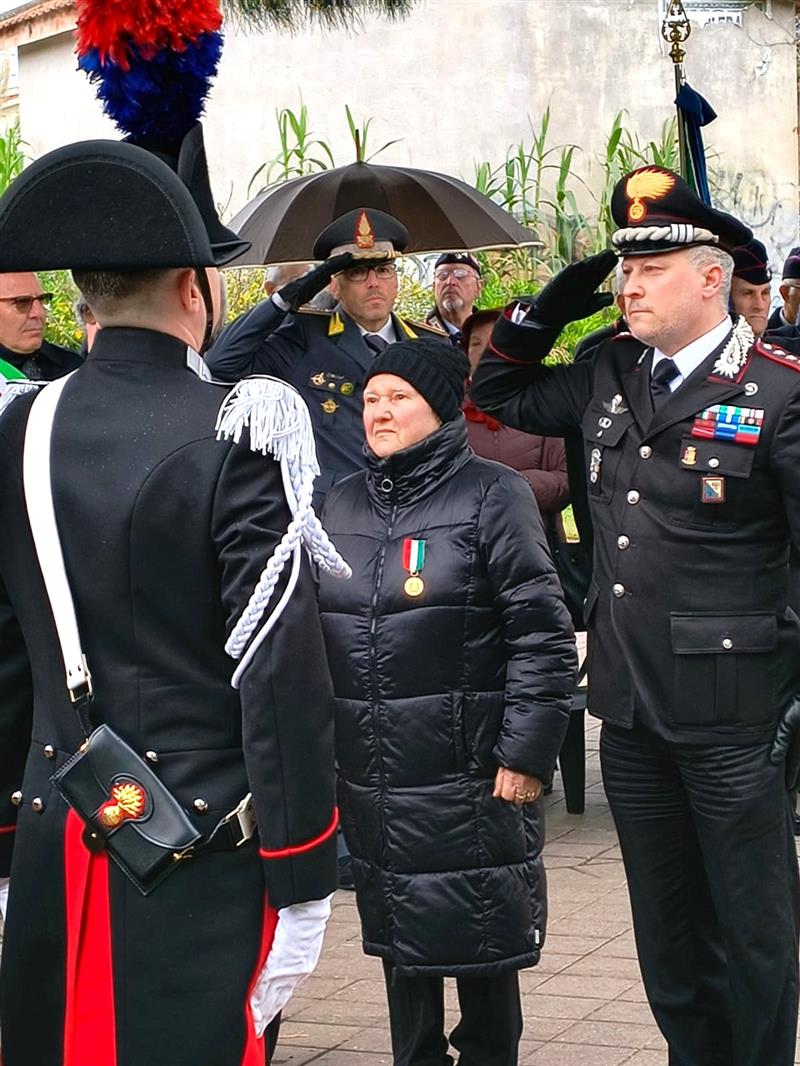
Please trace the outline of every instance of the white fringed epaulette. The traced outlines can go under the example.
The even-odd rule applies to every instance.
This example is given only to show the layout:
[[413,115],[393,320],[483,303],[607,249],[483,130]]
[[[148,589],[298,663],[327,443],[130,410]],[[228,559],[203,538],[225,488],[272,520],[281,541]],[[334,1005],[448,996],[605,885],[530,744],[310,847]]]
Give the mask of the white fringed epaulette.
[[33,382],[24,380],[8,380],[0,373],[0,414],[16,400],[21,396],[39,389],[39,385]]
[[[243,379],[232,389],[221,406],[216,423],[217,438],[239,443],[248,429],[251,451],[273,456],[280,464],[285,493],[293,517],[287,530],[265,567],[251,597],[225,645],[226,652],[239,662],[231,682],[238,689],[243,674],[257,649],[274,626],[292,595],[298,579],[302,546],[306,548],[312,559],[335,577],[350,578],[351,569],[328,538],[312,507],[313,481],[320,472],[308,408],[299,393],[285,382],[267,375]],[[281,573],[291,557],[292,571],[284,593],[254,638],[250,639],[266,610]]]
[[316,476],[320,473],[310,418],[306,404],[296,389],[281,380],[267,376],[244,378],[230,392],[220,408],[216,425],[217,439],[231,439],[238,444],[245,429],[249,430],[251,449],[265,455],[270,453],[276,460],[296,463]]

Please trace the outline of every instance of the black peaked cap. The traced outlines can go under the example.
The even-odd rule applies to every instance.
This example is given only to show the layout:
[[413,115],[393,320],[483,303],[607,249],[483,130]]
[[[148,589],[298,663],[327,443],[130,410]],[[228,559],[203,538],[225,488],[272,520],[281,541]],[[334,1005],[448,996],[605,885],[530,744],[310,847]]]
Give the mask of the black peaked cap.
[[335,252],[350,251],[358,260],[367,261],[371,259],[378,261],[394,258],[408,247],[409,235],[405,226],[393,216],[373,208],[358,208],[337,218],[318,235],[313,247],[314,259],[325,260]]
[[748,244],[733,249],[734,269],[734,276],[750,284],[757,286],[767,284],[771,281],[772,276],[765,245],[754,237]]
[[611,236],[614,249],[621,256],[658,254],[696,245],[711,245],[732,254],[734,248],[748,243],[753,235],[750,229],[738,219],[705,203],[678,174],[661,167],[649,166],[638,169],[623,177],[616,185],[611,200],[612,217],[620,228]]

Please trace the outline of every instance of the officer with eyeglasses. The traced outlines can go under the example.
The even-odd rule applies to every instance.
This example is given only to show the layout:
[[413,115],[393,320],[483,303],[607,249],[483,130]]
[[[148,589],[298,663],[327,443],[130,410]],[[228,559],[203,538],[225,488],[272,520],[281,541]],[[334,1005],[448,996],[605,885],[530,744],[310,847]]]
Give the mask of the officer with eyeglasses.
[[441,328],[453,344],[460,347],[462,343],[462,330],[467,318],[476,310],[475,304],[483,288],[480,264],[474,256],[467,252],[448,252],[439,256],[434,266],[434,283],[433,287],[435,306],[426,317],[426,323]]
[[79,367],[83,360],[77,352],[50,343],[44,339],[48,307],[53,297],[52,293],[44,292],[36,273],[0,273],[0,374],[7,378],[22,375],[32,380],[50,381],[61,377]]
[[[442,337],[441,330],[405,321],[393,312],[398,292],[397,261],[410,240],[406,228],[394,217],[373,208],[359,208],[339,217],[319,234],[312,251],[322,264],[286,285],[229,326],[205,356],[214,378],[230,382],[252,374],[271,374],[295,386],[309,405],[322,472],[315,482],[315,506],[319,508],[327,491],[337,481],[363,467],[362,385],[375,355],[392,342],[426,336]],[[304,305],[328,285],[337,303],[332,312],[319,312]]]

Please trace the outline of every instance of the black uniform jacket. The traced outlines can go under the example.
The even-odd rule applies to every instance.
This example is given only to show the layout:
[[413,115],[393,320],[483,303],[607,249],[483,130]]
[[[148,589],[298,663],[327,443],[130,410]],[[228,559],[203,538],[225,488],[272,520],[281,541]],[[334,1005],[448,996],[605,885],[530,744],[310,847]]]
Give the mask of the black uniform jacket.
[[[94,723],[107,722],[139,753],[154,752],[153,768],[205,833],[252,789],[260,837],[234,851],[208,853],[187,861],[144,899],[113,865],[108,868],[118,1066],[195,1062],[219,1066],[242,1061],[247,990],[256,968],[267,894],[273,908],[324,896],[335,888],[333,705],[312,577],[305,563],[295,594],[235,692],[229,685],[233,664],[223,645],[290,518],[278,464],[240,445],[216,441],[214,424],[225,391],[198,379],[185,365],[186,345],[163,333],[111,328],[101,330],[88,360],[67,384],[56,413],[52,445],[52,475],[56,515],[83,644],[94,680]],[[60,1066],[65,1007],[65,901],[72,890],[65,873],[65,806],[49,778],[83,741],[76,715],[68,699],[54,626],[29,531],[21,484],[22,441],[32,397],[15,400],[0,419],[0,834],[6,875],[12,842],[11,888],[0,978],[5,1066]],[[16,789],[24,795],[20,807],[9,802]]]
[[[335,488],[326,501],[325,522],[354,569],[350,582],[321,581],[320,602],[336,697],[336,736],[343,828],[351,851],[365,950],[390,960],[405,973],[482,975],[535,964],[544,935],[547,900],[541,860],[544,815],[539,803],[523,808],[491,798],[498,765],[549,780],[568,720],[576,660],[573,634],[530,485],[509,467],[476,457],[469,446],[462,416],[419,443],[382,461],[368,454],[368,469]],[[421,594],[414,598],[405,592],[404,545],[408,538],[425,541]]]
[[78,368],[84,362],[84,356],[72,350],[44,341],[37,351],[29,355],[15,352],[0,343],[0,358],[21,370],[26,361],[33,359],[39,371],[40,379],[49,381],[57,379]]
[[[702,743],[746,743],[770,739],[780,713],[800,682],[800,621],[788,604],[789,547],[800,540],[800,361],[767,343],[754,345],[745,364],[728,377],[714,368],[722,347],[708,357],[654,414],[648,389],[652,353],[628,334],[602,344],[590,362],[548,369],[537,362],[555,342],[554,331],[504,320],[502,354],[493,341],[473,377],[474,403],[516,428],[556,436],[582,426],[594,532],[594,579],[584,608],[589,633],[590,710],[605,720],[629,727],[636,717],[665,738]],[[753,409],[763,421],[754,443],[704,438],[691,432],[703,412],[719,404]]]
[[[315,483],[315,504],[320,504],[323,496],[338,480],[363,467],[363,381],[375,354],[367,345],[357,324],[341,310],[326,312],[301,311],[286,316],[268,299],[242,316],[226,329],[205,358],[214,377],[224,381],[233,381],[252,374],[269,374],[288,382],[298,389],[308,405],[311,414],[321,472]],[[439,332],[417,324],[409,325],[396,315],[392,315],[397,340],[415,338],[422,333],[445,339]]]

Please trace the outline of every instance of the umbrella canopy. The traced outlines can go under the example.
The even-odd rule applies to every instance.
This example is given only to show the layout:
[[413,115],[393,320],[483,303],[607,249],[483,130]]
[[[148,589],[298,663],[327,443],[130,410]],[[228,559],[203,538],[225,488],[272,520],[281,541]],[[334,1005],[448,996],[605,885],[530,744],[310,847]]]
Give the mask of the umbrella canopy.
[[312,246],[317,235],[336,218],[359,207],[375,208],[394,216],[408,228],[410,239],[407,253],[494,248],[538,244],[535,234],[518,223],[513,216],[477,190],[451,176],[414,168],[383,166],[359,162],[301,177],[259,194],[238,213],[229,225],[245,240],[252,242],[251,250],[232,262],[233,266],[313,261]]

